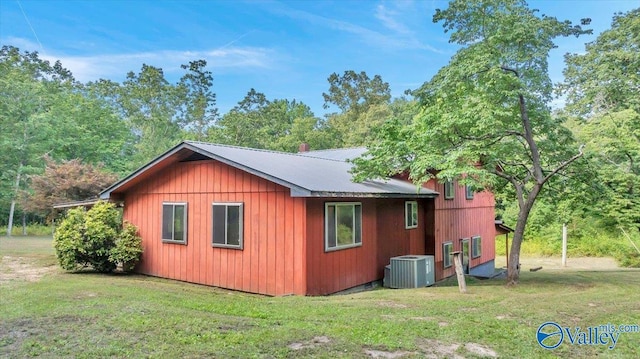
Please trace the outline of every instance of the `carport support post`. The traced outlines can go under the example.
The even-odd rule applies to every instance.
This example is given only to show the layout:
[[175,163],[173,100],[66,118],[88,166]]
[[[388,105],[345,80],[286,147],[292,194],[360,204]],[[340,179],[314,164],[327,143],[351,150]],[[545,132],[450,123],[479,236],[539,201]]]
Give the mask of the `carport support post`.
[[466,284],[465,277],[463,272],[462,263],[462,258],[461,260],[462,253],[461,251],[457,251],[452,253],[454,260],[455,270],[457,277],[458,284],[460,292],[461,293],[466,293]]

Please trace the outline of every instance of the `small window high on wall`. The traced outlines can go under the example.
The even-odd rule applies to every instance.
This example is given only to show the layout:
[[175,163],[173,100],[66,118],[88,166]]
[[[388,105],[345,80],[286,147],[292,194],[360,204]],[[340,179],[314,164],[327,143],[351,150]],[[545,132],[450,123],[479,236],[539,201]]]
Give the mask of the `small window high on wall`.
[[455,189],[454,182],[451,180],[447,180],[444,184],[445,199],[451,200],[449,199],[454,199],[455,195]]
[[417,201],[405,201],[405,229],[412,229],[418,227],[418,205]]
[[243,247],[243,203],[213,203],[213,221],[212,219],[213,232],[212,245],[215,247],[224,247],[242,249]]
[[467,200],[471,200],[475,197],[474,196],[475,191],[473,187],[474,186],[468,185],[465,186],[466,198]]
[[163,242],[186,244],[187,242],[187,203],[163,203],[162,220],[162,238]]

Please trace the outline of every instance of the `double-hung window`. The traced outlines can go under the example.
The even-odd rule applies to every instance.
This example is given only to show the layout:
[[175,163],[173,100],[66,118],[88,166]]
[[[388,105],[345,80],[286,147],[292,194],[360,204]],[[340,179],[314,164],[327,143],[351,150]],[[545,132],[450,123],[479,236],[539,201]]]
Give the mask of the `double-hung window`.
[[447,180],[444,184],[445,199],[454,199],[455,195],[455,188],[453,180]]
[[165,242],[187,244],[187,203],[163,203],[162,212],[162,240]]
[[474,191],[475,193],[473,186],[469,185],[467,185],[465,186],[466,198],[468,200],[472,200],[474,197]]
[[443,264],[444,268],[447,268],[452,266],[452,261],[453,243],[451,242],[445,242],[447,243],[443,243]]
[[213,203],[213,211],[212,225],[213,229],[212,233],[212,245],[215,247],[224,247],[242,249],[243,247],[243,203]]
[[405,201],[405,229],[412,229],[418,227],[418,205],[417,201]]
[[325,250],[328,251],[360,246],[362,243],[362,207],[361,203],[355,202],[338,202],[334,203],[325,203]]
[[472,258],[476,258],[481,256],[481,247],[482,243],[481,238],[480,236],[474,236],[476,237],[472,237]]

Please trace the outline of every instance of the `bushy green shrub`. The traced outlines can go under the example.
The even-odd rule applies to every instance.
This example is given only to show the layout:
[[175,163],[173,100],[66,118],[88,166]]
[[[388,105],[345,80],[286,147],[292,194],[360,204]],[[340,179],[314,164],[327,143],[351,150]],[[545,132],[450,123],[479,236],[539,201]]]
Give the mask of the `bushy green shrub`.
[[90,266],[95,270],[101,272],[111,272],[121,263],[126,270],[132,269],[140,258],[142,252],[141,241],[136,234],[137,228],[129,223],[123,228],[120,214],[113,204],[105,202],[99,202],[87,211],[83,208],[70,209],[66,216],[60,224],[54,235],[54,245],[59,262],[62,268],[66,270],[77,270],[84,267]]
[[54,237],[54,248],[61,267],[66,270],[75,270],[88,264],[86,260],[86,253],[83,244],[85,233],[85,218],[86,212],[84,208],[75,208],[69,210],[64,220],[60,223],[55,232]]
[[116,241],[115,246],[111,250],[109,258],[111,262],[121,265],[122,270],[126,272],[133,270],[133,269],[141,257],[143,250],[141,237],[137,235],[138,228],[132,224],[125,221],[123,229],[119,237]]

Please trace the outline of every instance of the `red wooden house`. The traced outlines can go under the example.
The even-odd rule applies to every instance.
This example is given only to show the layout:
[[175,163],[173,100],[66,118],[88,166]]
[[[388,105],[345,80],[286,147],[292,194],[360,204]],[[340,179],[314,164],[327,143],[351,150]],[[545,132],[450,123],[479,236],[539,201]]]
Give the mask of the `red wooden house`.
[[124,203],[124,219],[138,226],[143,241],[144,253],[136,271],[144,274],[268,295],[321,295],[333,293],[382,279],[385,267],[392,257],[408,254],[430,254],[435,256],[435,274],[437,280],[454,275],[450,252],[462,250],[466,253],[470,274],[489,274],[494,272],[494,198],[490,192],[474,193],[463,186],[430,181],[421,188],[399,178],[354,183],[349,172],[351,165],[346,159],[358,157],[365,149],[314,151],[295,154],[186,141],[181,143],[101,193],[101,198]]

